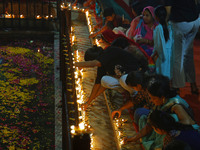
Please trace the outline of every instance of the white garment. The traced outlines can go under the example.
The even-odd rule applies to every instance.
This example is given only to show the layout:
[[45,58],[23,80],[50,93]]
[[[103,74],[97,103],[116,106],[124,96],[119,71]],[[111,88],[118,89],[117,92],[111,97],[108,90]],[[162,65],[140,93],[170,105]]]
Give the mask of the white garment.
[[200,25],[199,20],[199,18],[194,21],[190,22],[171,22],[173,31],[174,44],[173,49],[173,70],[172,87],[176,88],[180,88],[185,86],[185,82],[194,83],[195,81],[195,70],[193,56],[193,42]]
[[136,91],[125,83],[126,77],[127,79],[128,74],[126,74],[122,76],[118,79],[111,76],[107,76],[107,75],[102,77],[101,81],[101,85],[106,88],[116,90],[121,93],[122,91],[123,93],[124,89],[128,91],[131,94],[129,95],[134,95]]
[[153,36],[154,44],[154,48],[153,53],[157,52],[158,53],[158,57],[155,63],[156,67],[156,72],[157,74],[161,74],[168,77],[170,80],[172,73],[171,68],[172,62],[171,64],[172,58],[171,60],[172,54],[172,41],[173,43],[172,36],[172,32],[171,25],[168,25],[169,37],[168,41],[165,40],[163,28],[161,24],[159,24],[154,30]]

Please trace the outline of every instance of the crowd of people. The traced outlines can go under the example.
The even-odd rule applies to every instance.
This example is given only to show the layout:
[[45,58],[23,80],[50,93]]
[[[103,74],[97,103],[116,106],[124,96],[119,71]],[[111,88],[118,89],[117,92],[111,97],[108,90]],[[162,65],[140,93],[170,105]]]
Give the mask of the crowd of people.
[[137,133],[134,137],[124,139],[125,143],[130,142],[135,142],[142,139],[143,148],[149,150],[151,149],[162,148],[166,150],[173,149],[186,149],[200,150],[200,138],[199,127],[194,118],[193,112],[188,103],[179,96],[180,92],[179,89],[185,86],[185,82],[189,82],[191,86],[191,94],[199,94],[195,78],[195,70],[193,56],[193,42],[200,26],[200,22],[199,13],[197,7],[197,0],[165,0],[159,3],[163,5],[146,5],[143,9],[139,8],[138,3],[132,1],[132,10],[134,15],[138,15],[131,21],[123,17],[116,14],[113,8],[109,7],[104,9],[103,15],[105,19],[96,26],[97,31],[89,36],[91,38],[99,37],[104,46],[100,47],[94,46],[86,51],[85,56],[85,61],[75,63],[75,67],[98,67],[96,80],[90,96],[81,107],[86,110],[94,99],[107,89],[116,90],[121,93],[128,93],[130,97],[125,104],[118,109],[112,112],[112,117],[116,116],[120,117],[123,109],[132,109],[131,113],[134,117],[134,122]]

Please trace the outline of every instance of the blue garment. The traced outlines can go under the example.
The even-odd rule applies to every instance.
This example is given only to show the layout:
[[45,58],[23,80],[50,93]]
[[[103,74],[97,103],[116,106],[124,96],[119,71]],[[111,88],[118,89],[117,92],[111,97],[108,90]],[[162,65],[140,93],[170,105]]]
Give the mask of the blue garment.
[[168,77],[170,80],[172,76],[172,70],[171,72],[172,64],[172,45],[173,41],[172,36],[172,32],[171,25],[168,25],[169,37],[168,41],[165,41],[164,33],[163,28],[161,24],[159,24],[155,29],[153,35],[154,44],[154,48],[153,53],[157,52],[158,53],[158,57],[155,63],[156,67],[156,72],[157,74],[161,74]]
[[[174,104],[179,104],[185,108],[186,112],[190,112],[189,111],[190,108],[188,103],[178,95],[174,97],[169,99],[164,105],[160,106],[156,106],[153,108],[151,108],[151,110],[155,110],[156,109],[164,111],[168,113],[174,117],[174,118],[178,123],[178,116],[172,112],[171,111],[172,106],[176,105]],[[162,148],[163,144],[163,140],[165,136],[166,135],[160,135],[153,131],[152,133],[142,138],[142,143],[145,150],[149,150],[158,148]],[[136,109],[134,116],[138,117],[136,119],[138,120],[139,117],[139,130],[143,129],[146,126],[147,122],[148,115],[148,110],[142,109],[138,108],[140,109]],[[198,128],[200,127],[196,124],[192,127],[196,130],[200,129]],[[188,110],[188,111],[186,110],[187,108]]]
[[148,116],[148,115],[150,111],[149,109],[143,108],[137,108],[134,113],[134,122],[137,124],[139,124],[139,120],[142,115]]
[[123,16],[124,14],[124,18],[129,20],[130,22],[132,19],[126,11],[127,10],[125,10],[113,0],[102,0],[100,1],[104,9],[110,7],[112,7],[114,10],[116,15]]
[[194,130],[189,130],[184,131],[181,131],[180,136],[179,134],[176,138],[175,136],[175,139],[183,141],[188,144],[189,144],[189,145],[192,149],[193,150],[200,150],[200,133]]

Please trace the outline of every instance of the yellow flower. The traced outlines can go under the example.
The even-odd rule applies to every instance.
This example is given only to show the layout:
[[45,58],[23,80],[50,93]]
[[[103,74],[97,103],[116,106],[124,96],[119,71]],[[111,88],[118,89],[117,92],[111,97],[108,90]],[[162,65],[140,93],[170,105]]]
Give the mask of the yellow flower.
[[4,136],[7,137],[8,137],[11,132],[6,129],[8,128],[4,128],[2,131]]
[[9,150],[15,150],[15,146],[13,146],[15,145],[11,146],[10,145]]
[[9,47],[6,49],[8,53],[15,54],[24,54],[29,52],[32,50],[28,49],[19,47]]
[[28,79],[20,79],[20,83],[19,84],[23,86],[24,85],[31,85],[36,84],[40,81],[35,78],[30,78]]

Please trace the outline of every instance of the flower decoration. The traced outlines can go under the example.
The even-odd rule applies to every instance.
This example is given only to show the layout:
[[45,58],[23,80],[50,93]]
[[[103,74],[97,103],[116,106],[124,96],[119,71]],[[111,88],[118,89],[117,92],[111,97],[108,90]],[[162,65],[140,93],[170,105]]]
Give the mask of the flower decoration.
[[[1,112],[0,121],[0,149],[7,149],[11,150],[18,149],[22,150],[29,149],[51,149],[54,145],[54,69],[53,48],[53,44],[50,42],[42,42],[38,40],[18,40],[19,41],[13,40],[15,41],[8,42],[7,46],[0,46],[0,114]],[[38,47],[42,47],[39,52],[37,51]]]

